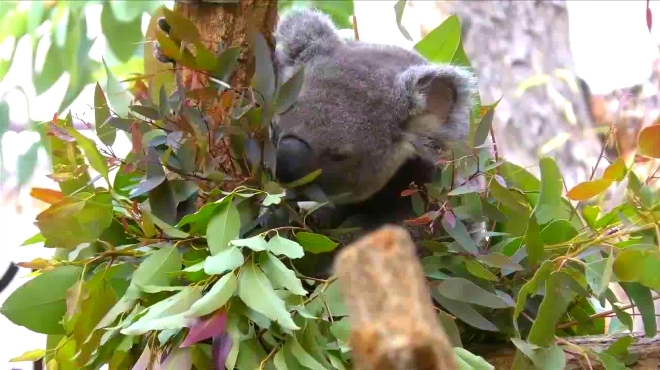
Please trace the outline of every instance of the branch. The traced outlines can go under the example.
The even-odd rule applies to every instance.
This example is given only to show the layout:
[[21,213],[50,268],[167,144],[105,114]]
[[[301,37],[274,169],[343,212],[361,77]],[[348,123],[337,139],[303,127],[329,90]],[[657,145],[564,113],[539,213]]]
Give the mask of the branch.
[[397,226],[386,226],[350,244],[337,255],[335,270],[352,322],[351,344],[354,361],[354,368],[362,370],[411,370],[415,369],[436,370],[456,370],[454,351],[434,310],[421,265],[415,253],[414,243],[405,229]]

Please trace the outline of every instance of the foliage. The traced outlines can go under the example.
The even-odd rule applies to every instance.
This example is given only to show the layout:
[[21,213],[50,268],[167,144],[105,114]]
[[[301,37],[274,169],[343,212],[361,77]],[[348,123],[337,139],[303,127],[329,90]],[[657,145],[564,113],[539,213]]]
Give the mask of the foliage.
[[[69,76],[68,86],[65,94],[59,102],[58,112],[63,112],[78,98],[86,87],[94,83],[110,69],[114,75],[122,75],[133,71],[142,64],[144,38],[141,27],[143,13],[150,13],[164,2],[162,1],[135,0],[128,2],[124,1],[95,0],[87,1],[0,1],[0,44],[9,48],[9,59],[0,59],[0,81],[7,83],[5,77],[17,58],[23,58],[18,52],[19,41],[27,40],[31,50],[30,68],[33,72],[30,81],[37,96],[49,91],[65,75]],[[105,53],[105,60],[99,61],[90,58],[90,52],[97,41],[88,37],[89,22],[94,22],[94,17],[98,20],[109,51]],[[41,147],[41,143],[37,142],[19,160],[17,167],[21,169],[18,186],[23,187],[31,177],[37,161],[36,154]],[[121,107],[127,104],[123,99],[123,94],[108,94],[111,105]],[[0,139],[9,128],[0,126]],[[95,7],[100,7],[100,16],[93,11]],[[103,84],[106,90],[114,88]],[[24,92],[19,86],[17,91]],[[0,172],[3,167],[0,161]],[[1,122],[9,122],[8,118]]]
[[[214,76],[213,86],[187,91],[179,79],[177,92],[168,96],[163,89],[127,104],[128,112],[120,116],[106,109],[109,93],[97,85],[95,98],[98,144],[72,128],[71,115],[39,125],[53,160],[53,178],[61,190],[32,189],[32,195],[51,204],[36,220],[40,233],[25,242],[57,249],[56,258],[34,260],[20,265],[38,269],[38,276],[14,291],[0,310],[12,322],[48,336],[47,348],[30,351],[13,360],[41,359],[61,369],[93,369],[109,363],[109,369],[146,369],[150,359],[169,369],[348,368],[350,363],[350,322],[335,280],[314,280],[300,274],[292,262],[332,251],[340,245],[331,234],[309,229],[270,172],[273,146],[265,139],[270,115],[294,102],[300,86],[300,73],[278,87],[266,44],[259,34],[252,41],[258,63],[250,92],[226,87],[239,55],[230,46],[215,55],[203,46],[192,23],[170,11],[164,12],[173,32],[157,35],[164,51],[180,65]],[[407,222],[409,227],[445,231],[420,243],[433,253],[422,260],[434,301],[443,309],[438,314],[455,347],[461,369],[491,369],[464,344],[495,339],[512,342],[519,350],[514,368],[562,368],[567,358],[555,337],[602,333],[633,325],[631,316],[622,310],[608,284],[619,281],[642,315],[648,337],[657,334],[651,291],[660,289],[658,239],[658,193],[640,180],[621,159],[611,164],[602,178],[580,184],[564,194],[561,172],[551,157],[540,159],[540,180],[522,167],[498,158],[488,142],[495,105],[475,107],[469,145],[456,147],[453,161],[443,163],[442,174],[434,182],[412,188],[404,193],[415,203],[419,218]],[[436,63],[469,63],[460,43],[460,23],[452,16],[415,47]],[[624,179],[628,181],[626,201],[606,213],[594,204],[577,207],[570,200],[588,200]],[[604,350],[590,353],[615,367],[631,360],[626,351],[633,338],[627,337]],[[220,97],[224,121],[212,123],[201,105],[192,106],[189,98]],[[133,148],[127,158],[119,158],[107,147],[120,131],[131,137]],[[642,154],[657,158],[658,129],[647,129],[639,137]],[[487,245],[476,245],[465,224],[477,220],[488,224]],[[229,137],[230,153],[212,150]],[[195,45],[197,54],[180,48],[182,40]],[[472,180],[483,175],[487,187],[474,187]],[[608,316],[597,305],[606,302],[614,307]],[[219,184],[213,191],[205,192],[200,184]],[[605,316],[611,317],[610,329],[605,329]],[[288,226],[269,227],[285,220]],[[426,46],[443,44],[440,50]]]

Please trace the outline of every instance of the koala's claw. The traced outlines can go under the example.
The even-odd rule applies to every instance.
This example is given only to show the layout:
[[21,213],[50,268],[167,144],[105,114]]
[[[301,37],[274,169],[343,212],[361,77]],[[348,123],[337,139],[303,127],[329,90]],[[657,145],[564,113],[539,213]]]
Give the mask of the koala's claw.
[[[154,56],[159,62],[167,64],[170,63],[175,64],[175,60],[170,58],[165,55],[158,41],[154,41],[155,48],[153,54]],[[169,35],[171,30],[171,26],[169,25],[164,17],[157,18],[157,26],[164,32]]]
[[176,64],[175,60],[172,59],[166,56],[163,51],[160,45],[156,40],[154,43],[154,50],[153,54],[156,59],[162,63],[169,63]]
[[169,25],[164,17],[161,17],[157,19],[157,24],[160,29],[169,35],[171,28],[171,26]]

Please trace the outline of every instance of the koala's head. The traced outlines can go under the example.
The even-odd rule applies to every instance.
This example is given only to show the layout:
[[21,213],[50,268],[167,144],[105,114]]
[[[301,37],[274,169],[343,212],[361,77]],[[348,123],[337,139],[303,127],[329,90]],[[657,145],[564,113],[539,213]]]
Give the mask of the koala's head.
[[383,188],[399,169],[410,161],[422,161],[431,165],[437,162],[441,150],[448,150],[453,142],[464,140],[468,131],[473,94],[476,88],[475,77],[467,70],[456,66],[431,64],[415,52],[394,46],[372,44],[342,39],[328,17],[316,10],[291,10],[281,19],[275,34],[277,44],[275,58],[279,79],[286,80],[300,67],[304,67],[304,83],[296,103],[286,111],[274,117],[271,127],[271,136],[276,148],[276,176],[280,182],[287,183],[297,180],[318,169],[323,171],[315,181],[335,204],[355,203],[366,200]]

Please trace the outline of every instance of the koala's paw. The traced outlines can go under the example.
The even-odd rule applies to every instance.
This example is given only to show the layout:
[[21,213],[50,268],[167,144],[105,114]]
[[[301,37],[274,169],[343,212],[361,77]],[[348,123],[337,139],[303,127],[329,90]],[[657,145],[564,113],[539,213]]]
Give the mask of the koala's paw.
[[[158,41],[154,41],[154,50],[153,54],[156,59],[162,63],[170,63],[175,64],[175,60],[172,59],[166,56],[161,47]],[[157,20],[157,25],[161,30],[167,34],[169,34],[171,28],[163,16]]]

